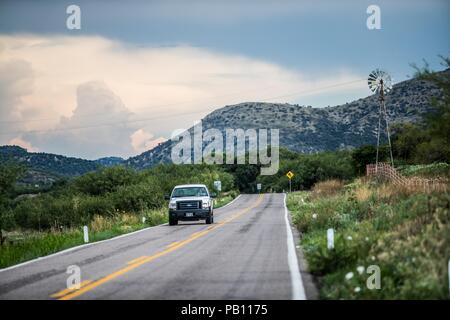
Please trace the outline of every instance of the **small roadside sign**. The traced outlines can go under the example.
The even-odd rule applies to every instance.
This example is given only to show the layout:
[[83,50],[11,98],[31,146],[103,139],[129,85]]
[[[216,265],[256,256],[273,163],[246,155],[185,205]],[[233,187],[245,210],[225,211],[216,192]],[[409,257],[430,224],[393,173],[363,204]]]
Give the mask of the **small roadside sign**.
[[257,190],[260,191],[261,189],[261,183],[258,183],[257,186]]
[[214,188],[218,191],[220,192],[221,190],[221,181],[214,181]]
[[292,188],[291,181],[294,176],[294,173],[292,171],[288,171],[286,174],[287,178],[288,176],[289,182],[289,192],[292,192]]
[[286,174],[286,175],[290,181],[294,176],[294,173],[292,171],[288,171]]

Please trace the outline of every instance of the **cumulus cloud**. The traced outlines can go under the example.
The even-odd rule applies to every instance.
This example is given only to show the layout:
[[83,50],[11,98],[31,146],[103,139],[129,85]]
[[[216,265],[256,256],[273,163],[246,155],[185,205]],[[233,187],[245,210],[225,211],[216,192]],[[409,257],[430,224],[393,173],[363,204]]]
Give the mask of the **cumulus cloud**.
[[[239,55],[225,54],[205,49],[186,46],[164,47],[138,47],[97,36],[19,35],[0,35],[0,41],[3,45],[0,57],[0,112],[3,122],[0,132],[0,145],[16,137],[28,141],[41,150],[90,158],[112,155],[129,156],[161,141],[159,137],[168,137],[173,130],[189,126],[213,110],[224,105],[248,101],[275,101],[268,98],[291,94],[278,102],[296,102],[303,94],[292,95],[293,91],[304,93],[318,88],[362,78],[348,71],[335,71],[331,79],[327,74],[320,78],[307,77],[298,72],[273,63]],[[356,85],[327,90],[327,95],[335,91],[341,95],[348,90],[355,90]]]
[[17,137],[12,139],[7,143],[10,145],[14,145],[19,146],[28,150],[28,152],[38,152],[39,150],[39,149],[32,146],[30,142],[26,141],[19,137]]
[[[97,158],[107,155],[127,156],[135,151],[130,144],[129,136],[137,129],[134,123],[128,123],[132,118],[133,114],[128,110],[120,98],[111,91],[104,82],[93,81],[82,84],[77,87],[76,94],[76,107],[73,113],[70,117],[62,117],[57,125],[49,131],[37,132],[25,135],[27,139],[38,145],[46,145],[49,151],[62,153],[75,156],[81,156],[87,158]],[[109,120],[98,124],[98,118],[90,116],[94,113],[103,115]]]
[[147,150],[149,150],[155,147],[160,143],[161,143],[167,140],[168,139],[162,138],[164,137],[154,138],[154,135],[142,129],[140,129],[136,131],[130,136],[131,140],[131,143],[135,151],[141,153]]
[[11,131],[21,130],[23,126],[22,119],[27,117],[26,110],[26,104],[23,99],[32,92],[32,89],[34,77],[30,63],[24,60],[12,59],[7,59],[0,62],[0,128],[1,126],[0,132],[3,141],[10,140],[15,134]]

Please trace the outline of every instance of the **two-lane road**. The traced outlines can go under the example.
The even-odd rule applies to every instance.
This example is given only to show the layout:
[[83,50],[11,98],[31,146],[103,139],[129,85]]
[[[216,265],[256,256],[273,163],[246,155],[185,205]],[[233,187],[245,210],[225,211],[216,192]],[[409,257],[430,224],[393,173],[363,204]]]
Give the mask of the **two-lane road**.
[[[284,194],[265,194],[261,195],[242,195],[230,205],[215,211],[215,224],[207,225],[202,222],[182,222],[176,226],[165,225],[149,228],[133,234],[81,247],[5,270],[0,271],[0,299],[222,299],[301,299],[305,296],[297,261],[296,251],[285,209]],[[67,268],[73,264],[81,269],[82,288],[76,290],[66,290]]]

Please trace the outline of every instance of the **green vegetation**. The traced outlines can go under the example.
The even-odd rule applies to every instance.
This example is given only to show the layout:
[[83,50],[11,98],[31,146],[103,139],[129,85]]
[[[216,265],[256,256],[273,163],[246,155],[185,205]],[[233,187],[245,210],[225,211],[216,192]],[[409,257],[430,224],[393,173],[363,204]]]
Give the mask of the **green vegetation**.
[[237,197],[238,193],[237,191],[232,191],[222,195],[214,200],[214,208],[219,208],[225,206]]
[[347,151],[325,152],[314,154],[300,154],[289,151],[285,149],[280,149],[280,168],[277,174],[272,176],[259,176],[256,181],[262,184],[263,191],[269,191],[280,192],[289,190],[289,181],[285,175],[288,171],[292,171],[295,175],[292,179],[292,190],[302,190],[309,189],[317,182],[330,179],[352,180],[355,176],[355,170],[352,163],[351,152]]
[[37,152],[29,152],[25,149],[17,146],[0,146],[0,164],[5,164],[12,162],[21,163],[34,170],[44,172],[53,176],[65,176],[69,177],[76,176],[99,169],[101,167],[99,163],[93,161],[59,155]]
[[[0,249],[0,268],[54,252],[82,243],[83,239],[81,229],[83,225],[88,225],[91,233],[90,240],[95,241],[106,239],[121,234],[166,222],[167,210],[164,195],[170,193],[174,185],[189,183],[204,183],[213,191],[213,181],[221,179],[223,192],[217,199],[217,206],[223,206],[239,194],[234,188],[234,177],[218,166],[198,165],[161,165],[151,169],[140,171],[121,166],[109,167],[58,183],[45,193],[16,197],[17,191],[16,181],[23,171],[22,167],[9,165],[0,167],[0,226],[2,243]],[[146,218],[145,224],[142,221],[142,216]]]
[[[414,124],[406,124],[395,127],[396,133],[393,140],[394,148],[394,156],[410,164],[420,163],[427,164],[438,162],[450,163],[450,71],[439,73],[431,71],[425,61],[425,66],[421,68],[413,65],[416,70],[415,77],[435,83],[442,91],[442,95],[439,99],[433,98],[431,102],[434,108],[434,110],[426,115],[422,123]],[[442,65],[449,69],[450,66],[450,59],[441,57],[443,61]]]
[[57,185],[49,192],[32,197],[27,197],[14,201],[10,200],[8,205],[3,209],[5,219],[8,218],[8,224],[4,223],[3,230],[21,229],[42,231],[61,228],[72,228],[87,224],[97,215],[107,217],[113,217],[118,211],[139,214],[147,210],[162,208],[165,204],[164,195],[170,193],[173,187],[178,184],[191,183],[205,183],[212,190],[214,180],[221,180],[223,192],[232,191],[234,184],[233,177],[218,167],[203,165],[188,165],[184,166],[170,165],[161,165],[154,168],[137,172],[132,169],[122,166],[110,167],[78,177],[61,185]]
[[406,165],[398,166],[397,169],[402,175],[407,176],[417,176],[425,178],[429,178],[444,177],[448,175],[450,171],[450,165],[447,163],[432,163],[434,164],[412,165]]
[[[421,190],[404,189],[387,184],[376,184],[357,180],[351,184],[344,186],[334,181],[316,185],[312,192],[299,192],[288,195],[288,207],[293,216],[293,221],[302,234],[302,245],[311,273],[317,277],[320,288],[320,298],[328,299],[448,299],[448,282],[447,263],[450,256],[450,201],[449,190],[443,193],[425,193]],[[365,271],[371,265],[378,265],[381,271],[381,288],[369,290],[366,284],[369,275]],[[335,230],[335,248],[328,250],[326,231],[329,227]]]
[[[50,230],[46,232],[26,231],[15,231],[8,234],[8,241],[0,248],[0,268],[2,268],[32,259],[54,253],[75,246],[83,244],[83,234],[81,226],[80,228],[65,228],[58,230]],[[92,221],[88,224],[89,230],[89,238],[90,242],[94,242],[103,240],[151,226],[158,225],[167,222],[167,217],[165,208],[154,210],[145,210],[141,215],[129,214],[119,212],[111,217],[95,216]],[[145,222],[142,221],[142,217],[146,218]]]

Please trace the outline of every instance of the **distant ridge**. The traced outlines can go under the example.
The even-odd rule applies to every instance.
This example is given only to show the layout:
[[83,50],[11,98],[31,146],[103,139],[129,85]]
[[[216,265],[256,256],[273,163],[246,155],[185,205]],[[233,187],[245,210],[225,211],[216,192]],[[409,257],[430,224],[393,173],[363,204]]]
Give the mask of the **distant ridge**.
[[[377,97],[372,95],[346,104],[324,108],[316,108],[283,103],[247,102],[223,107],[214,111],[206,116],[202,121],[203,129],[216,128],[223,132],[227,128],[236,128],[247,129],[251,128],[280,129],[280,145],[291,150],[304,153],[312,153],[321,151],[353,148],[365,144],[375,144],[378,112]],[[138,169],[148,168],[160,163],[169,163],[173,141],[169,140],[141,154],[125,160],[119,157],[106,157],[95,160],[88,160],[41,152],[29,152],[25,149],[18,146],[0,146],[0,164],[8,162],[25,164],[29,169],[27,183],[51,183],[60,177],[74,177],[107,166],[122,164]],[[431,83],[420,79],[411,79],[395,85],[392,91],[386,98],[389,119],[392,123],[411,122],[418,122],[423,115],[432,109],[430,102],[431,98],[441,96],[441,90]],[[450,72],[449,68],[442,72]]]
[[[378,122],[378,102],[375,94],[346,104],[324,108],[316,108],[283,103],[247,102],[223,107],[214,111],[206,116],[202,121],[203,129],[216,128],[223,132],[227,128],[256,129],[260,128],[267,129],[271,128],[280,130],[280,145],[297,152],[306,153],[344,149],[349,149],[366,144],[376,144],[376,130]],[[420,120],[425,113],[429,112],[432,108],[430,101],[432,97],[438,97],[442,95],[441,90],[430,82],[418,79],[412,79],[396,84],[386,98],[389,120],[393,123],[416,122]],[[140,169],[150,167],[159,163],[170,162],[171,147],[174,142],[169,140],[156,147],[137,156],[129,158],[126,163],[132,167]],[[449,68],[442,72],[450,72]]]

